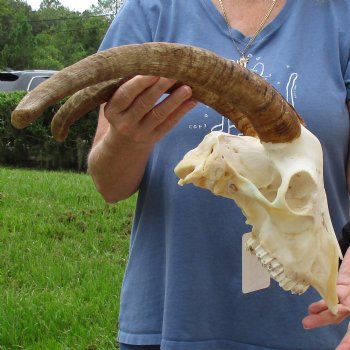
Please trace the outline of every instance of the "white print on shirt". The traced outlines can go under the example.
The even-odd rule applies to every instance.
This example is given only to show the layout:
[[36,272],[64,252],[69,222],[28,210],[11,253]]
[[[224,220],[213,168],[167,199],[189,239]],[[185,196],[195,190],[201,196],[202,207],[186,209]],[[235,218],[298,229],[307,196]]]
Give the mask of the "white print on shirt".
[[[209,119],[211,111],[210,107],[206,106],[208,111],[203,115],[203,123],[193,124],[188,125],[188,129],[192,131],[202,131],[208,129],[211,131],[218,131],[237,134],[237,130],[234,124],[229,120],[223,116],[221,118],[221,122],[211,127]],[[278,86],[285,84],[285,97],[288,102],[295,108],[295,100],[297,96],[296,92],[297,86],[298,73],[294,72],[291,72],[291,65],[286,65],[287,72],[290,72],[287,76],[287,82],[277,81],[276,84]],[[266,80],[272,80],[273,78],[271,73],[266,72],[266,68],[264,63],[262,62],[262,58],[259,56],[255,58],[256,63],[249,69],[253,72],[259,75]],[[254,58],[251,54],[248,57],[252,65]],[[283,92],[283,89],[278,89]]]
[[290,76],[288,83],[286,87],[286,98],[289,103],[294,107],[294,99],[296,96],[296,81],[298,77],[298,74],[296,73],[292,73]]
[[[287,82],[285,90],[286,92],[285,97],[288,102],[294,107],[295,107],[294,100],[296,97],[296,82],[298,78],[298,74],[294,72],[290,73],[289,78]],[[265,74],[265,64],[261,62],[257,62],[250,70],[256,73],[267,80],[270,78],[272,78],[272,74]],[[287,70],[290,70],[291,66],[290,65],[286,65]],[[256,61],[260,61],[262,57],[258,57],[257,56]],[[279,80],[276,85],[280,85],[282,84]],[[251,54],[247,56],[251,59],[253,57]]]
[[236,129],[236,126],[228,119],[223,116],[221,118],[221,123],[213,126],[211,129],[211,131],[219,131],[223,132],[232,133],[230,132],[232,129]]
[[[187,127],[191,130],[203,130],[207,129],[208,125],[208,120],[204,120],[206,121],[202,124],[191,124]],[[205,118],[203,119],[207,119],[209,118],[210,108],[209,106],[206,106],[208,113],[205,113],[203,117]]]
[[[257,63],[256,63],[251,70],[252,71],[256,73],[262,77],[266,79],[271,78],[271,74],[269,74],[265,75],[265,65],[261,62]],[[260,57],[256,59],[259,60],[260,60]]]

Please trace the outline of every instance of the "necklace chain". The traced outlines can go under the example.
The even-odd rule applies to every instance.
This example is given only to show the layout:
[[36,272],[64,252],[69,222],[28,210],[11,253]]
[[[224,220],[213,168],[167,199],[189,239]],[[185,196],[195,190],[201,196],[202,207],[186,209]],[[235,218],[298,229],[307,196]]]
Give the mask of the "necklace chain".
[[245,55],[247,51],[263,28],[268,20],[277,2],[277,0],[272,0],[272,3],[266,14],[255,32],[246,45],[243,50],[240,49],[236,43],[232,34],[231,29],[230,22],[229,24],[227,13],[222,0],[219,0],[219,1],[225,21],[227,25],[228,31],[229,34],[232,42],[235,48],[241,56],[239,60],[237,60],[237,63],[245,67],[246,67],[249,61],[249,57],[246,57]]

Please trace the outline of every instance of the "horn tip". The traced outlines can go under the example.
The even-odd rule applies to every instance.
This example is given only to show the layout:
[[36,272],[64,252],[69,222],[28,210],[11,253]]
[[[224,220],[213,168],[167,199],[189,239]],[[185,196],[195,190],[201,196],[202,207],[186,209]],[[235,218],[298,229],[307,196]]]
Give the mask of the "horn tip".
[[13,111],[11,115],[11,125],[17,129],[23,129],[29,125],[31,121],[30,115],[30,111],[27,110],[17,109]]
[[55,120],[54,119],[51,123],[51,132],[54,139],[59,142],[63,142],[67,137],[69,132],[69,128],[64,128],[56,123],[55,124]]

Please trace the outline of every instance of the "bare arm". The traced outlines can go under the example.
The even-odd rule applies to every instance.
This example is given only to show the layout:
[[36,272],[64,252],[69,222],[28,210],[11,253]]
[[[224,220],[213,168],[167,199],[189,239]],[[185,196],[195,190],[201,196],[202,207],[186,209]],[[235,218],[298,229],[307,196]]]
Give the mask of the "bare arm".
[[195,103],[191,99],[191,89],[187,86],[183,86],[177,89],[156,107],[155,102],[174,84],[173,80],[156,77],[137,76],[127,82],[118,89],[109,102],[101,107],[97,129],[92,149],[88,158],[88,168],[97,189],[102,195],[106,201],[111,203],[127,198],[137,190],[143,175],[151,151],[155,143],[175,125],[187,111],[194,107]]

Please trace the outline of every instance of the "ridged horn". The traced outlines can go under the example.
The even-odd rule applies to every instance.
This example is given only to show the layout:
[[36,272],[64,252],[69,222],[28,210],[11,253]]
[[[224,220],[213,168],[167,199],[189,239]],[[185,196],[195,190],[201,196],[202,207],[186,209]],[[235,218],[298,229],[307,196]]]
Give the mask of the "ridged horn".
[[[54,116],[51,123],[51,131],[55,140],[62,141],[68,136],[70,126],[91,110],[106,102],[111,98],[113,94],[127,79],[121,78],[99,83],[81,90],[77,92],[64,103]],[[231,120],[244,135],[257,136],[255,131],[248,118],[241,113],[231,104],[212,93],[200,87],[196,86],[193,92],[193,99],[200,100]],[[183,84],[178,82],[166,93],[170,93]]]
[[[213,101],[220,101],[225,104],[232,107],[235,112],[239,111],[239,116],[225,115],[235,123],[238,128],[242,117],[249,120],[261,141],[266,142],[288,142],[300,136],[300,118],[293,108],[272,86],[259,76],[231,61],[222,58],[207,50],[187,45],[164,43],[147,43],[121,46],[94,54],[58,72],[24,97],[12,114],[12,125],[18,128],[23,128],[39,117],[46,108],[65,97],[90,86],[113,79],[138,75],[150,75],[161,76],[174,79],[190,86],[197,95],[196,89],[207,92],[206,100],[211,100],[211,104],[202,100],[201,96],[197,97],[199,101],[203,102],[214,108]],[[218,104],[214,103],[217,109]]]

